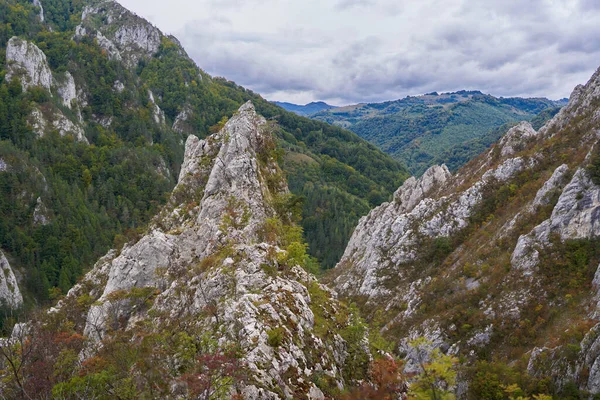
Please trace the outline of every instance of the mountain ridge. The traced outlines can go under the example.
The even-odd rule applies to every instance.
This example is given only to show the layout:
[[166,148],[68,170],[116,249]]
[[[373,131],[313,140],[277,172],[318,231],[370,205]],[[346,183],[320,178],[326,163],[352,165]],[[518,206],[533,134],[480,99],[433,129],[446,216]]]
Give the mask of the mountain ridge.
[[273,101],[272,103],[288,111],[290,111],[302,116],[309,116],[315,113],[325,110],[331,109],[336,107],[328,104],[322,101],[311,102],[304,105],[299,105],[287,102],[283,102]]
[[[496,371],[504,369],[503,383],[534,387],[547,378],[555,395],[563,399],[571,386],[590,396],[599,393],[597,338],[597,278],[600,261],[597,246],[598,143],[600,122],[600,68],[586,84],[575,88],[566,107],[536,132],[526,121],[514,127],[493,147],[452,175],[445,166],[432,166],[419,179],[409,178],[397,191],[392,202],[383,204],[361,219],[340,262],[333,271],[329,282],[343,296],[356,301],[365,315],[373,315],[375,309],[384,309],[383,328],[408,357],[407,368],[416,365],[406,346],[414,337],[425,336],[436,347],[465,359],[471,367],[464,370],[470,388],[460,396],[476,399],[484,397],[483,383]],[[510,374],[524,374],[518,383]]]
[[[408,166],[412,173],[419,175],[434,163],[445,163],[454,171],[481,152],[499,138],[495,130],[503,128],[502,134],[511,127],[502,125],[514,124],[522,120],[530,120],[544,111],[551,110],[555,113],[565,104],[564,100],[553,101],[543,98],[499,98],[477,91],[460,90],[456,92],[440,93],[434,92],[423,95],[379,103],[364,103],[335,108],[316,113],[309,117],[349,129]],[[454,155],[446,154],[454,150]]]
[[296,116],[273,105],[252,92],[222,78],[213,78],[200,69],[174,39],[163,34],[154,26],[113,1],[44,0],[35,4],[25,0],[10,0],[0,4],[1,23],[0,38],[0,176],[1,216],[0,245],[18,279],[25,309],[65,293],[105,250],[133,239],[168,198],[169,191],[174,187],[184,155],[184,141],[191,134],[203,138],[220,129],[242,104],[251,99],[262,115],[280,122],[275,134],[281,148],[280,159],[292,192],[305,199],[303,224],[312,254],[325,266],[333,267],[359,217],[367,212],[371,205],[386,199],[407,174],[402,166],[350,132]]

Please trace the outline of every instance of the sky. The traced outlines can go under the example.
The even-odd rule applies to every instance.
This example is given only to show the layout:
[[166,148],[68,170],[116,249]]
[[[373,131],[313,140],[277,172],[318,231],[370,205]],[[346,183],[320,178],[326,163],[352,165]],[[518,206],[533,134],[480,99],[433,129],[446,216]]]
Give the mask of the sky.
[[126,7],[152,22],[164,32],[176,36],[189,54],[203,70],[214,76],[222,76],[258,93],[267,99],[301,104],[321,100],[336,105],[392,100],[435,91],[478,90],[497,96],[547,97],[553,99],[568,97],[575,85],[585,83],[600,64],[600,0],[167,0],[118,0]]

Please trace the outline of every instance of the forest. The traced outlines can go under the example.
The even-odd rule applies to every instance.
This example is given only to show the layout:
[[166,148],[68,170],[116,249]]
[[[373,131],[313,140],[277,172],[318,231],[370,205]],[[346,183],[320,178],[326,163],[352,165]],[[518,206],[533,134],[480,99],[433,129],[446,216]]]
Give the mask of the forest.
[[[253,100],[258,112],[278,125],[276,134],[281,152],[280,163],[292,191],[303,204],[302,225],[311,255],[317,258],[323,268],[331,268],[339,259],[357,221],[373,207],[386,200],[408,175],[405,168],[351,132],[290,113],[266,101],[256,94],[222,78],[213,78],[197,67],[173,38],[163,37],[158,54],[141,60],[136,68],[128,69],[121,62],[110,58],[94,38],[72,38],[85,2],[76,0],[44,0],[45,23],[40,22],[37,8],[26,0],[8,0],[0,5],[0,67],[0,157],[8,166],[0,175],[0,246],[8,256],[12,266],[26,272],[26,308],[35,303],[46,303],[65,293],[107,250],[135,240],[144,230],[149,220],[165,202],[177,179],[185,138],[189,133],[204,138],[245,101]],[[34,109],[48,116],[57,111],[74,120],[78,118],[74,110],[62,104],[55,92],[36,87],[23,91],[18,79],[6,80],[6,44],[13,35],[31,41],[44,52],[56,80],[68,71],[85,94],[87,101],[79,107],[88,144],[51,132],[39,138],[32,128],[29,117]],[[184,109],[192,109],[185,133],[170,127]],[[148,93],[150,89],[167,119],[163,126],[152,119],[153,105]],[[113,90],[116,81],[124,85],[124,91]],[[35,218],[36,210],[44,214],[43,222]]]

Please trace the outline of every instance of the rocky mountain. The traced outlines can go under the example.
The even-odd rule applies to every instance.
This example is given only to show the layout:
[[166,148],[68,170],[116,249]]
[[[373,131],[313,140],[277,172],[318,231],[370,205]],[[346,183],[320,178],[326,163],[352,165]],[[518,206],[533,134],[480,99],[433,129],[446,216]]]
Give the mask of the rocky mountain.
[[241,105],[251,99],[261,114],[278,123],[275,134],[279,149],[279,162],[305,219],[301,223],[310,247],[309,252],[325,266],[332,267],[339,258],[359,217],[386,199],[407,175],[403,167],[351,132],[297,116],[278,107],[234,83],[209,76],[190,59],[175,38],[164,35],[157,28],[114,1],[38,0],[9,0],[0,3],[0,237],[0,247],[11,261],[27,308],[38,302],[47,303],[66,293],[107,249],[135,239],[164,203],[176,183],[183,159],[185,139],[191,134],[203,139],[220,130]]
[[332,109],[336,107],[321,101],[317,102],[312,102],[305,105],[299,105],[291,103],[285,102],[279,102],[275,101],[274,104],[288,111],[293,112],[299,115],[307,117],[319,112]]
[[[393,200],[378,207],[361,219],[331,280],[332,286],[344,296],[356,300],[365,315],[374,316],[376,310],[383,310],[383,331],[395,339],[402,351],[411,338],[426,336],[435,347],[464,359],[463,384],[457,387],[458,395],[467,398],[490,398],[490,391],[502,392],[502,385],[518,384],[530,393],[551,393],[558,398],[582,398],[600,394],[600,353],[598,349],[598,287],[600,255],[598,221],[600,182],[599,168],[600,162],[600,73],[599,69],[586,85],[577,87],[564,108],[538,131],[525,121],[514,127],[493,147],[453,175],[445,165],[431,167],[419,178],[410,178],[395,192]],[[407,369],[414,365],[409,351]]]
[[[41,322],[17,327],[34,337],[44,335],[49,325],[53,326],[52,338],[71,337],[69,341],[60,342],[60,354],[70,351],[76,356],[63,360],[44,360],[50,371],[63,370],[66,375],[47,376],[38,368],[34,379],[53,382],[52,394],[59,397],[116,398],[226,398],[263,399],[296,398],[322,399],[361,379],[367,378],[365,371],[371,358],[367,331],[346,306],[337,301],[334,294],[303,269],[308,261],[302,236],[286,203],[291,197],[276,160],[273,125],[257,114],[252,103],[247,101],[219,131],[203,140],[191,135],[187,138],[184,162],[175,188],[168,202],[138,241],[108,252],[95,266]],[[4,375],[0,389],[9,396],[37,386],[35,382],[16,383]],[[9,341],[20,337],[18,329]],[[128,354],[119,354],[126,347]]]
[[312,118],[350,129],[406,165],[413,174],[420,175],[429,167],[437,163],[446,163],[451,171],[455,171],[489,147],[493,143],[513,125],[519,121],[530,120],[542,112],[551,112],[543,122],[552,117],[567,100],[553,101],[542,98],[498,98],[475,91],[467,91],[463,91],[439,94],[435,92],[420,96],[409,96],[403,99],[380,103],[358,104],[326,110],[311,115]]

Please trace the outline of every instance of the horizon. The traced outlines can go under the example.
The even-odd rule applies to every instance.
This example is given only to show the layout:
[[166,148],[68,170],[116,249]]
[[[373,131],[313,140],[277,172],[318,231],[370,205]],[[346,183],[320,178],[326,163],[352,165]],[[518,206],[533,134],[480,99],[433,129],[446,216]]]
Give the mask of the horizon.
[[428,95],[433,95],[433,93],[437,93],[438,95],[453,94],[463,91],[470,92],[478,92],[484,95],[488,95],[499,99],[506,98],[544,99],[555,102],[564,101],[568,101],[570,96],[556,99],[545,97],[531,97],[509,96],[511,97],[498,96],[478,90],[453,90],[455,91],[441,92],[431,92],[414,95],[408,95],[402,98],[393,99],[380,101],[381,102],[359,102],[350,104],[338,105],[334,105],[322,100],[314,100],[304,104],[294,103],[283,100],[279,100],[265,99],[273,103],[285,103],[297,106],[307,106],[316,103],[322,103],[335,108],[340,108],[357,105],[379,104],[382,103],[400,101],[407,98],[414,97],[420,97]]

